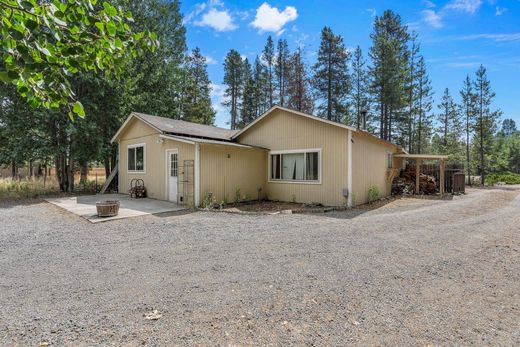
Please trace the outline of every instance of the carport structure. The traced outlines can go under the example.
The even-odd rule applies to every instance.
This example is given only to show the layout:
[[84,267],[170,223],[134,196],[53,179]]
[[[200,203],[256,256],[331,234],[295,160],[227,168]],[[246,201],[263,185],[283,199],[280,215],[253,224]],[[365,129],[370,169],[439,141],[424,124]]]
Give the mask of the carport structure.
[[416,186],[415,193],[419,195],[420,184],[421,164],[423,160],[437,160],[439,163],[440,174],[439,177],[439,190],[441,197],[444,193],[445,167],[445,162],[448,158],[448,155],[421,154],[397,154],[393,157],[405,159],[415,160],[416,180]]

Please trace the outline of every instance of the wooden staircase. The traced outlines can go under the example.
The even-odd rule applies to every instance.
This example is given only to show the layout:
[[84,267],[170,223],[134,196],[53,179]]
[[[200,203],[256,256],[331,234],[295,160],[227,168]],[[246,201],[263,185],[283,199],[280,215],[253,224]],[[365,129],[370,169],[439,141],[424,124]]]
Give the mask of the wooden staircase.
[[100,194],[104,194],[110,185],[116,175],[117,175],[118,171],[118,164],[116,164],[116,165],[105,182],[99,193]]

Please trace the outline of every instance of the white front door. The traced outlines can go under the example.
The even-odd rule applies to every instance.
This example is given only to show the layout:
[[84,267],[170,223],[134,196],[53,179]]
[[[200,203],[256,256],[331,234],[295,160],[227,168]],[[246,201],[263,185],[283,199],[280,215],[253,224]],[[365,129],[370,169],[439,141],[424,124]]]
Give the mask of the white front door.
[[173,202],[177,202],[178,184],[178,154],[177,150],[173,151],[169,151],[168,154],[168,200]]

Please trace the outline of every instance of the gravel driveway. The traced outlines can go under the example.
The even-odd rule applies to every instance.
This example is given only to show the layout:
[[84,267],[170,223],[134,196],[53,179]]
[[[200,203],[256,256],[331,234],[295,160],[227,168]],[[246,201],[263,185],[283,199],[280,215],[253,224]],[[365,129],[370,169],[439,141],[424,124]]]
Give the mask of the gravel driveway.
[[[468,195],[446,200],[400,199],[375,210],[337,212],[318,215],[239,215],[205,212],[165,217],[149,216],[94,225],[47,203],[0,207],[0,346],[35,345],[46,341],[51,346],[142,345],[520,345],[520,187],[488,190],[470,190]],[[147,320],[144,315],[155,309],[163,316],[157,320]]]

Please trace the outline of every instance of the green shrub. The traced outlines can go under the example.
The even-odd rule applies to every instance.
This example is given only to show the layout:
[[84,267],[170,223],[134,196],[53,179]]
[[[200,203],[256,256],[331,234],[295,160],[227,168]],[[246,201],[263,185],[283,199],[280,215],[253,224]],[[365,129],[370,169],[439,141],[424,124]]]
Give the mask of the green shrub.
[[511,185],[516,184],[520,184],[520,174],[518,174],[510,172],[504,172],[500,173],[494,173],[490,174],[486,177],[485,178],[485,183],[488,185],[493,185],[497,183],[498,182],[503,182],[506,184]]
[[371,203],[379,199],[380,195],[380,191],[378,187],[374,185],[375,186],[371,186],[368,191],[368,199],[369,203]]
[[214,203],[213,193],[211,192],[209,192],[204,194],[201,206],[204,209],[209,209],[213,207]]
[[234,200],[235,204],[237,204],[241,202],[241,193],[240,188],[236,188],[235,192],[235,196]]

